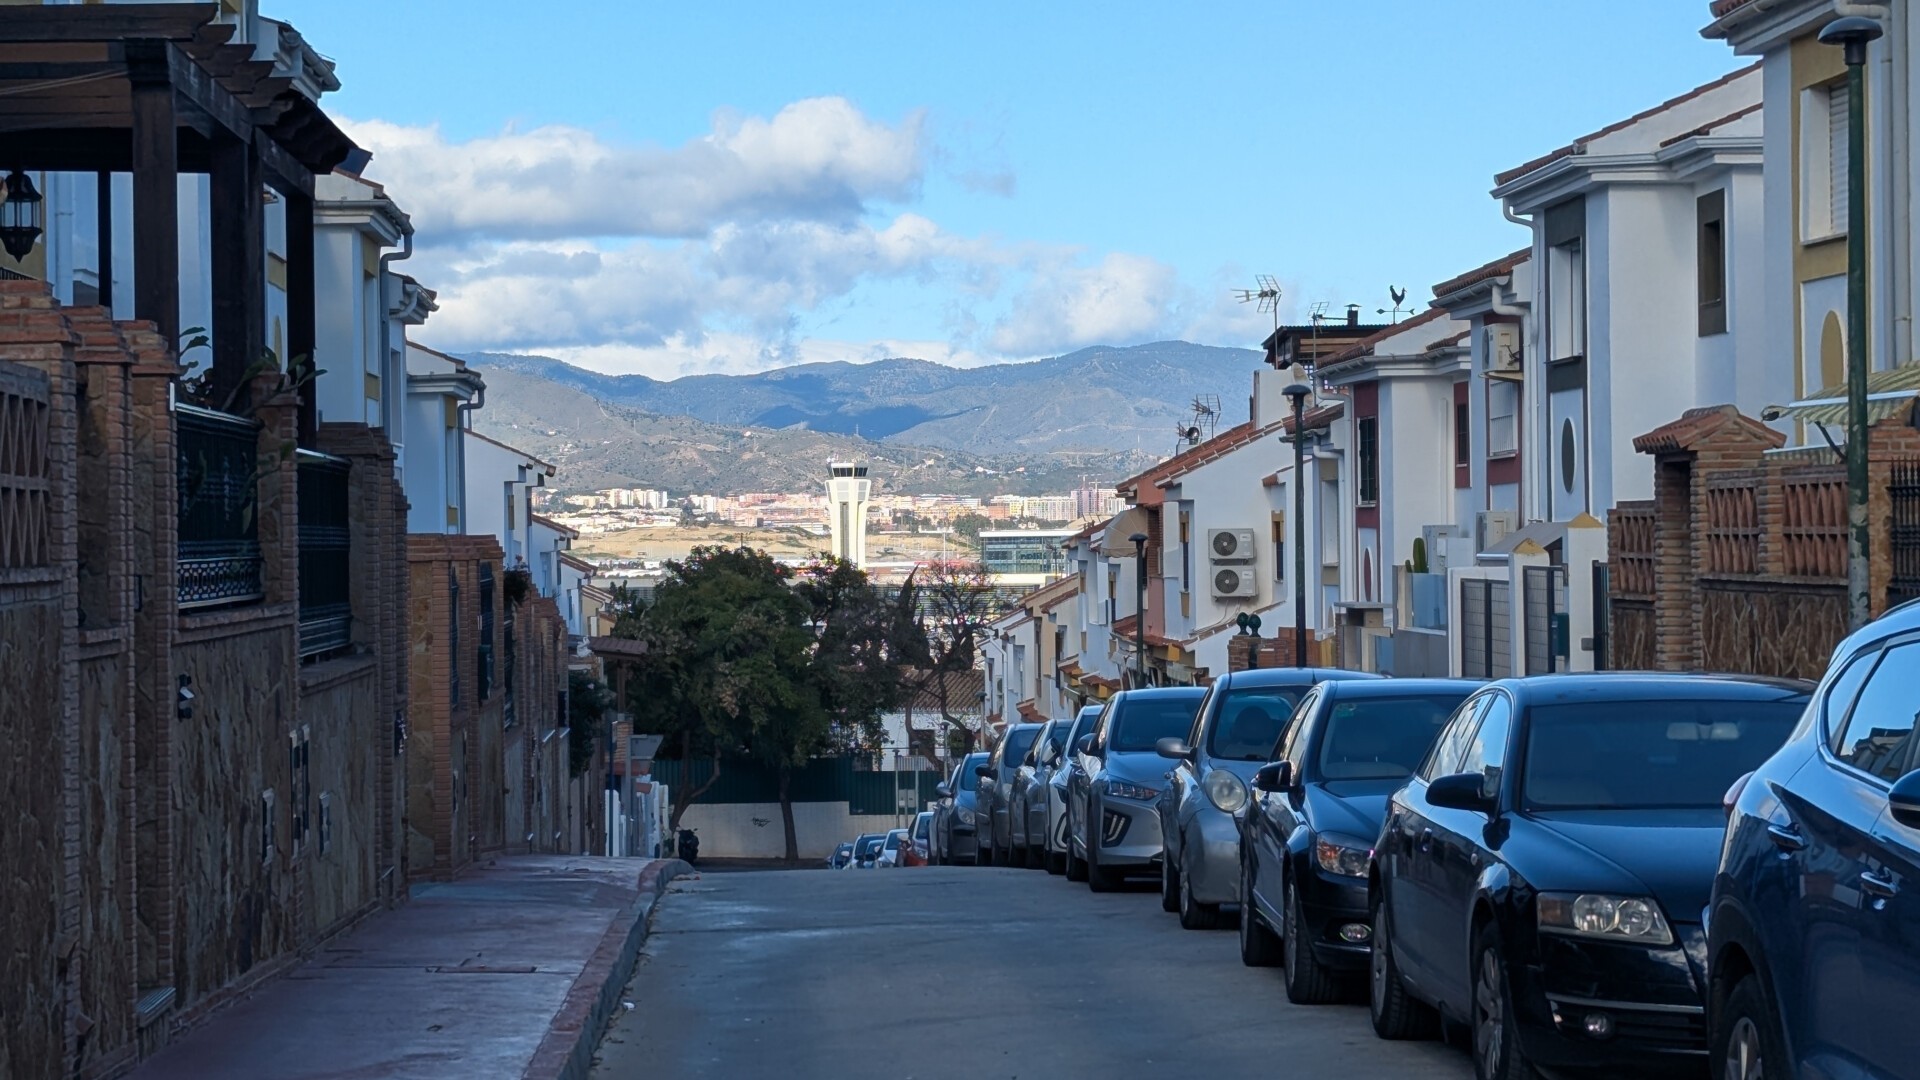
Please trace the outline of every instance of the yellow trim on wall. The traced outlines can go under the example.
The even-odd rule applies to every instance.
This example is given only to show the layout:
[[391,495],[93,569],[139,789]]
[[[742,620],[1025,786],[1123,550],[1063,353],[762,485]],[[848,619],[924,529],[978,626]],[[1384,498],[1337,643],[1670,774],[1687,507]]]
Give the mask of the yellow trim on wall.
[[363,376],[364,396],[369,400],[377,402],[381,400],[382,394],[381,378],[376,374],[366,372]]
[[368,277],[377,277],[379,272],[379,260],[381,252],[381,245],[375,238],[363,235],[361,239],[362,245],[362,270],[364,275]]
[[444,426],[448,429],[452,429],[458,426],[458,418],[457,403],[450,397],[443,397],[443,414]]
[[[1847,236],[1823,238],[1810,243],[1802,242],[1802,99],[1805,91],[1845,79],[1847,73],[1841,49],[1820,43],[1815,32],[1792,40],[1789,46],[1790,82],[1790,174],[1791,188],[1789,234],[1792,243],[1793,315],[1792,355],[1796,397],[1804,397],[1809,391],[1806,376],[1808,358],[1804,348],[1807,331],[1802,287],[1808,282],[1843,275],[1847,272]],[[1872,179],[1872,148],[1870,135],[1865,179]],[[1872,221],[1869,217],[1867,241],[1871,265]],[[1872,132],[1872,121],[1869,113],[1867,131]]]
[[269,253],[267,257],[266,275],[268,284],[284,291],[288,285],[288,264],[285,258],[277,254]]

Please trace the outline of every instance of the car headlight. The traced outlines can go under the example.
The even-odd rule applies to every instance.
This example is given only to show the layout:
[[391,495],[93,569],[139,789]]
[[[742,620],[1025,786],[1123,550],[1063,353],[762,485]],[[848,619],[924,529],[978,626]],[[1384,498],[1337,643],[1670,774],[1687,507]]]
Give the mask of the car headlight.
[[957,811],[957,818],[963,824],[973,824],[975,821],[975,815],[973,811],[960,807]]
[[1160,792],[1156,789],[1115,779],[1108,779],[1105,783],[1105,793],[1110,796],[1144,801],[1156,798]]
[[1672,932],[1657,902],[1651,898],[1627,897],[1599,894],[1543,893],[1537,899],[1538,925],[1541,930],[1598,938],[1630,941],[1653,945],[1667,945],[1673,942]]
[[1234,813],[1247,803],[1248,794],[1246,786],[1236,775],[1223,769],[1213,769],[1202,783],[1202,789],[1210,801],[1220,810],[1229,814]]
[[1331,874],[1348,877],[1363,878],[1367,877],[1371,848],[1362,842],[1323,836],[1315,839],[1314,850],[1315,860],[1320,869]]

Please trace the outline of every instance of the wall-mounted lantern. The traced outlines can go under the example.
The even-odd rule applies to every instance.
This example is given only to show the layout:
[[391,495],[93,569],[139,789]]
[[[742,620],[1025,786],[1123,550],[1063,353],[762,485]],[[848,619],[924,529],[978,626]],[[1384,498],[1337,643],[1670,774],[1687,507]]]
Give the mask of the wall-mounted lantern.
[[9,174],[4,182],[5,198],[0,204],[0,245],[15,261],[24,260],[31,251],[43,231],[44,215],[44,200],[26,173],[16,169]]

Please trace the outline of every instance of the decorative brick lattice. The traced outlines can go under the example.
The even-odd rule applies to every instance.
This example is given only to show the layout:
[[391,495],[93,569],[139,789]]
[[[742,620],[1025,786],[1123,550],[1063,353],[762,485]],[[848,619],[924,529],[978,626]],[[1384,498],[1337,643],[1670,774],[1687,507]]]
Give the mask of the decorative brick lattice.
[[1759,573],[1761,531],[1757,503],[1756,482],[1748,478],[1716,479],[1709,481],[1706,493],[1707,520],[1705,524],[1706,552],[1706,572],[1715,574],[1750,575]]
[[1892,575],[1889,583],[1887,600],[1889,605],[1920,599],[1920,460],[1898,461],[1892,465],[1889,487],[1891,502],[1891,553]]
[[46,375],[32,369],[0,362],[0,570],[44,568],[49,565],[49,381]]
[[1846,476],[1838,469],[1822,469],[1787,474],[1782,483],[1784,572],[1789,576],[1844,579],[1847,571],[1847,501]]
[[1609,517],[1611,550],[1609,556],[1614,594],[1619,596],[1650,597],[1655,593],[1655,511],[1651,503],[1618,506]]

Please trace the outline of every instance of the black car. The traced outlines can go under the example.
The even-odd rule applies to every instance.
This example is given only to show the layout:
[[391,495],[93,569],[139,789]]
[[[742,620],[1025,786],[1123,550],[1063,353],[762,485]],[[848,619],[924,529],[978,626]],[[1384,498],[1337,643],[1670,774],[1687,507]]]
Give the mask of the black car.
[[844,869],[854,858],[855,844],[850,841],[840,843],[826,861],[830,869]]
[[1789,742],[1730,793],[1731,812],[1708,914],[1711,1056],[1729,1080],[1803,1076],[1881,1078],[1912,1076],[1920,1065],[1920,1031],[1909,1027],[1908,1009],[1920,998],[1920,772],[1914,737],[1920,702],[1920,605],[1907,605],[1870,624],[1842,644],[1806,716]]
[[1372,864],[1370,998],[1374,1029],[1388,1039],[1432,1029],[1434,1012],[1470,1027],[1477,1071],[1482,1078],[1532,1077],[1534,1065],[1636,1076],[1663,1067],[1699,1069],[1708,1050],[1704,1014],[1706,939],[1702,921],[1724,832],[1722,798],[1730,785],[1777,750],[1809,702],[1808,684],[1755,677],[1607,674],[1550,676],[1494,682],[1461,705],[1414,778],[1391,798]]
[[1242,962],[1266,967],[1284,959],[1287,995],[1294,1003],[1327,1003],[1338,997],[1345,975],[1366,971],[1370,945],[1367,887],[1369,856],[1392,794],[1420,763],[1456,708],[1482,684],[1474,680],[1399,679],[1379,681],[1327,681],[1303,697],[1270,762],[1254,773],[1254,802],[1240,818],[1239,841]]

